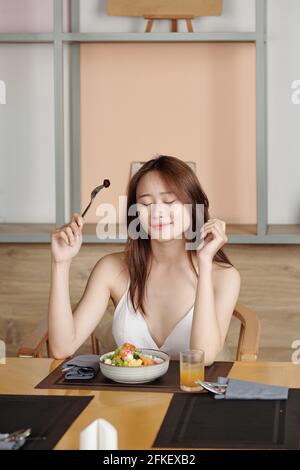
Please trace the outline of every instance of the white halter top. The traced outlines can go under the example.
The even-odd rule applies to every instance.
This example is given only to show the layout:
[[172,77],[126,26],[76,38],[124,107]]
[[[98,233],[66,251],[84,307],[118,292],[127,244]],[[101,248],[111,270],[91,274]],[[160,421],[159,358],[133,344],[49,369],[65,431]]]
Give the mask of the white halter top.
[[[134,344],[138,348],[145,348],[161,350],[169,354],[172,360],[179,359],[179,352],[189,349],[189,344],[191,332],[194,305],[175,326],[164,342],[162,346],[158,347],[151,335],[147,324],[142,314],[134,309],[130,298],[129,291],[130,279],[126,290],[116,307],[114,312],[112,326],[112,333],[117,346],[127,342]],[[225,347],[215,360],[231,360],[231,355],[225,342]]]

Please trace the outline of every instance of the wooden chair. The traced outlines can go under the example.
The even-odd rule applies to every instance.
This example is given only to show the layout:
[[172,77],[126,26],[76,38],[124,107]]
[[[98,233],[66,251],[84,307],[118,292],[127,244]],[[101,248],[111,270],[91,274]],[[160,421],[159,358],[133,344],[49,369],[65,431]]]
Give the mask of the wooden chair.
[[[243,305],[237,304],[233,312],[233,316],[237,318],[241,323],[237,348],[236,355],[236,360],[241,361],[256,361],[258,356],[260,335],[260,323],[255,312]],[[31,334],[25,337],[21,344],[17,353],[17,357],[41,358],[45,349],[47,357],[51,357],[51,353],[48,338],[48,333],[47,331],[48,323],[46,319],[44,319]],[[100,354],[100,342],[95,333],[95,331],[91,336],[91,349],[93,354]],[[77,306],[75,305],[72,310]]]

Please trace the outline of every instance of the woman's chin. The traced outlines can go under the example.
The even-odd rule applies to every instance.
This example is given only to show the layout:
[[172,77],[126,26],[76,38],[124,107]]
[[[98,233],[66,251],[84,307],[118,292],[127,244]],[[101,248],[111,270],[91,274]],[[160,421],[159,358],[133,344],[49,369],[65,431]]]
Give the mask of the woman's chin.
[[172,240],[176,239],[180,239],[184,238],[183,234],[182,232],[174,233],[174,232],[173,228],[171,231],[170,229],[166,230],[159,230],[151,229],[150,234],[150,238],[152,239],[156,239],[163,242],[164,241]]

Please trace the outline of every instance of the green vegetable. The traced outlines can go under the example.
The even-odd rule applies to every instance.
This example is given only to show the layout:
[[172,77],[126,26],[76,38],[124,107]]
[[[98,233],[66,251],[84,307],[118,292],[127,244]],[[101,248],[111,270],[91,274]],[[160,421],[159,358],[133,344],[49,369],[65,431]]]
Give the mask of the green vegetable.
[[116,356],[120,354],[121,350],[121,347],[120,347],[116,348],[116,350],[114,351],[114,355],[116,355]]
[[124,366],[124,361],[122,359],[118,358],[117,359],[113,359],[112,362],[114,364],[117,366]]

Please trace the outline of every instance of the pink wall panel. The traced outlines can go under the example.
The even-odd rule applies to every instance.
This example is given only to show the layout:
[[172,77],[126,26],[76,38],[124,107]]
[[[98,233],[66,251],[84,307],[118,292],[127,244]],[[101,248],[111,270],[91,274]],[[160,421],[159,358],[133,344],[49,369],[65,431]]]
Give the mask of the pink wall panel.
[[[52,0],[0,0],[0,32],[6,32],[10,33],[17,32],[31,33],[42,32],[53,32],[53,4]],[[65,4],[64,27],[64,31],[68,31],[69,25],[69,0],[64,0]]]
[[[210,202],[210,216],[222,218],[229,223],[256,223],[256,156],[255,105],[255,43],[177,43],[115,44],[103,44],[81,44],[81,181],[82,209],[88,203],[91,190],[106,178],[111,179],[111,187],[98,198],[98,202],[110,202],[118,209],[118,196],[125,193],[132,161],[145,161],[158,153],[174,155],[186,161],[196,161],[198,177],[208,195]],[[99,222],[95,204],[86,217],[88,222]]]

